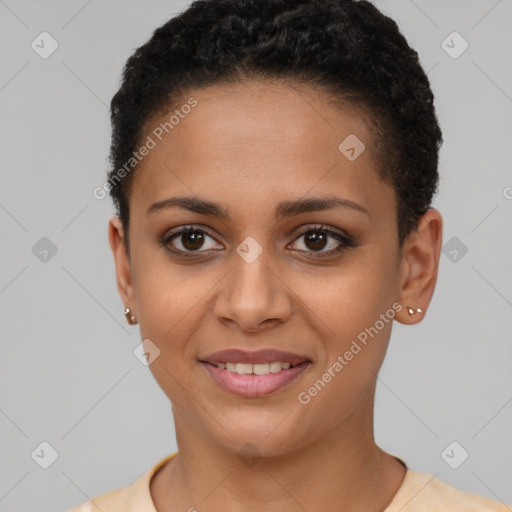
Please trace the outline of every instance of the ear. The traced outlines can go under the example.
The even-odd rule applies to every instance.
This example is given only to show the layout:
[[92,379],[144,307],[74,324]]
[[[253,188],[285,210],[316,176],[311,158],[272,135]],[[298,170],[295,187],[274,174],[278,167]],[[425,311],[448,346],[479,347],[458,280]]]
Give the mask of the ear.
[[[399,303],[404,307],[396,315],[395,319],[404,324],[415,324],[422,320],[430,303],[436,285],[442,240],[442,215],[435,209],[431,208],[420,217],[417,230],[411,232],[404,242],[402,249],[402,257],[400,273]],[[419,307],[420,311],[411,316],[406,308],[411,307],[415,312]]]
[[126,307],[130,307],[134,315],[135,313],[133,310],[133,291],[131,271],[130,260],[125,247],[124,238],[124,232],[122,223],[119,217],[115,216],[110,219],[108,227],[108,236],[111,249],[113,254],[116,271],[116,278],[118,291],[122,300]]

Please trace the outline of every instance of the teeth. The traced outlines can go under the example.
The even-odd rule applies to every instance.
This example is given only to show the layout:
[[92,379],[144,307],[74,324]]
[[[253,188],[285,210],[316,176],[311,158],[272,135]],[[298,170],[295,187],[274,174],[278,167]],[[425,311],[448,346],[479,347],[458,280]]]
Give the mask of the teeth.
[[251,374],[252,372],[252,366],[253,365],[249,364],[236,363],[236,373],[241,374]]
[[269,369],[271,373],[275,373],[281,371],[282,367],[280,362],[274,362],[269,364]]
[[282,370],[289,369],[291,365],[289,362],[283,362],[261,363],[257,364],[237,363],[232,363],[229,362],[225,363],[217,363],[217,368],[224,369],[233,373],[244,374],[266,375],[270,373],[276,373]]
[[265,375],[269,373],[270,373],[270,364],[268,363],[263,363],[261,364],[256,364],[252,365],[253,367],[252,372],[257,375]]

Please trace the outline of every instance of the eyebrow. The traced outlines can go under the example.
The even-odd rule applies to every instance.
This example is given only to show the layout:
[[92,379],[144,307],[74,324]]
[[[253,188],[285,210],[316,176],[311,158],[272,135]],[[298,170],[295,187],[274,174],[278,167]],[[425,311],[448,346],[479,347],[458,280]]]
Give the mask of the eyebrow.
[[[277,206],[275,212],[276,219],[280,219],[304,213],[329,210],[338,207],[349,208],[362,213],[369,215],[369,211],[364,206],[347,199],[340,198],[335,196],[329,196],[320,198],[305,198],[280,202]],[[151,205],[147,210],[148,214],[172,208],[177,207],[203,215],[209,215],[223,219],[229,218],[228,211],[218,204],[207,200],[191,196],[182,196],[180,197],[173,197],[159,201]]]

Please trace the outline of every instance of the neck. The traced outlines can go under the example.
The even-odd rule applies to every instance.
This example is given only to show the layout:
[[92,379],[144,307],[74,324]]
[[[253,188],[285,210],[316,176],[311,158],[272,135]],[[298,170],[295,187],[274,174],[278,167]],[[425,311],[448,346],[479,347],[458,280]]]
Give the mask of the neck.
[[398,461],[375,445],[373,433],[373,403],[358,414],[352,414],[350,419],[313,441],[280,455],[249,458],[242,458],[237,450],[227,450],[199,432],[175,410],[174,415],[179,451],[153,479],[151,485],[152,497],[158,512],[165,510],[215,511],[260,512],[274,511],[278,509],[291,510],[317,510],[342,512],[349,511],[382,512],[391,501],[401,484],[405,475],[405,469]]

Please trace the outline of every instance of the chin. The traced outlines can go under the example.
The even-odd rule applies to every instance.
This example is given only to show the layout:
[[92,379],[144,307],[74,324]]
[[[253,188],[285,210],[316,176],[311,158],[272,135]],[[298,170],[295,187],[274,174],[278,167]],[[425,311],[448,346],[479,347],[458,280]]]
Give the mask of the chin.
[[225,450],[242,457],[271,457],[283,455],[300,448],[300,441],[298,437],[297,421],[283,421],[284,418],[291,419],[285,415],[278,415],[268,415],[267,421],[258,420],[253,416],[246,416],[242,421],[230,420],[223,423],[229,425],[225,430],[218,425],[214,426],[215,431],[210,433],[217,444]]

